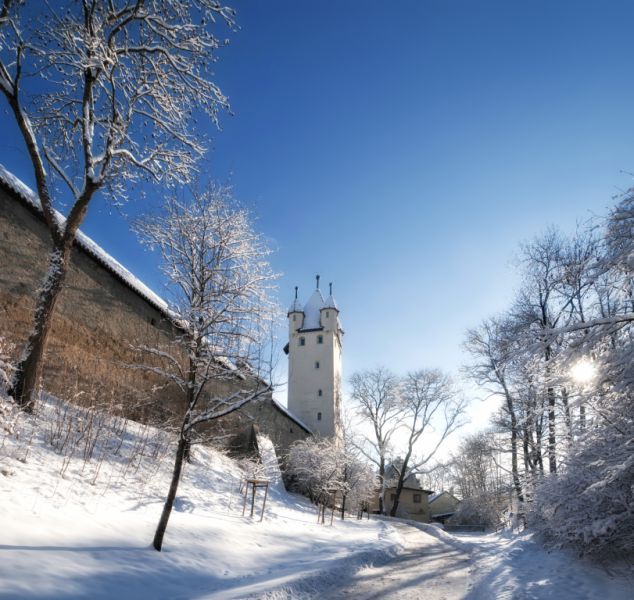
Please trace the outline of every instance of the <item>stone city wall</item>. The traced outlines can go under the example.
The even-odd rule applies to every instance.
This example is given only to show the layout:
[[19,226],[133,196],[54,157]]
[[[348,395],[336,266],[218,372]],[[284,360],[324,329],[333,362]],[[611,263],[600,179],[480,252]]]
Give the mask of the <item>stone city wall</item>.
[[[114,411],[133,419],[163,425],[169,424],[183,409],[183,394],[173,385],[166,387],[163,378],[130,366],[149,360],[134,350],[134,346],[167,346],[178,352],[178,333],[159,307],[155,306],[88,253],[76,246],[72,253],[72,262],[65,285],[57,304],[46,354],[42,380],[42,389],[56,396],[83,405],[107,404]],[[31,325],[37,290],[45,274],[47,257],[51,246],[50,236],[39,213],[8,188],[0,184],[0,338],[13,347],[12,354],[16,359],[27,338]],[[306,438],[307,432],[275,405],[269,395],[261,401],[246,407],[237,414],[219,420],[210,431],[231,446],[248,443],[252,424],[257,423],[262,431],[270,435],[282,452],[293,440]],[[236,385],[244,385],[244,381],[236,381]]]

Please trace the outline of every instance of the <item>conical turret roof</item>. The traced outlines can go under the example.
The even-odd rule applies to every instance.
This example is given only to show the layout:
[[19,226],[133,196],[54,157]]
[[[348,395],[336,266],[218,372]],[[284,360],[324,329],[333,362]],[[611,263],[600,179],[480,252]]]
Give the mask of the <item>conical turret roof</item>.
[[288,310],[289,313],[296,312],[302,312],[303,310],[300,302],[296,297]]
[[334,309],[338,311],[339,310],[336,302],[333,295],[332,290],[333,285],[331,282],[329,285],[329,295],[324,304],[323,308],[329,308]]
[[303,312],[303,310],[299,301],[298,296],[298,288],[296,285],[295,290],[295,296],[293,302],[289,308],[288,312],[289,314],[295,312]]
[[320,314],[321,309],[325,306],[325,302],[320,290],[316,289],[311,296],[304,307],[303,311],[305,316],[304,315],[303,329],[316,329],[321,327]]
[[331,308],[337,310],[339,310],[336,302],[332,294],[325,300],[323,308]]

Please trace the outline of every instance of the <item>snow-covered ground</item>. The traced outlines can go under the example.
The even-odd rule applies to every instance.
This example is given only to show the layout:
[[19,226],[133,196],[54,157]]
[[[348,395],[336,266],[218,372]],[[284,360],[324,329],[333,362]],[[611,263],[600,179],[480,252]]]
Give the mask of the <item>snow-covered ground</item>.
[[[234,599],[255,598],[362,598],[468,598],[472,600],[557,598],[613,600],[631,598],[632,580],[611,574],[559,552],[548,553],[526,534],[451,535],[434,526],[398,524],[386,519],[334,521],[333,526],[316,524],[316,510],[304,499],[285,492],[279,480],[272,486],[263,523],[242,515],[241,473],[236,462],[209,448],[195,447],[193,464],[187,465],[161,554],[150,546],[169,480],[173,449],[168,435],[151,428],[71,410],[51,399],[42,405],[37,417],[24,416],[0,399],[0,598]],[[259,439],[271,477],[276,478],[270,443]]]
[[[207,447],[195,446],[193,464],[187,465],[161,553],[156,552],[150,545],[168,485],[173,455],[166,435],[154,429],[120,421],[115,428],[104,428],[91,460],[84,461],[85,437],[74,445],[72,458],[70,441],[57,453],[48,442],[55,438],[78,439],[77,430],[86,426],[87,415],[67,432],[60,404],[50,400],[34,418],[19,414],[5,402],[0,407],[0,522],[0,598],[153,598],[211,598],[292,597],[309,594],[367,563],[385,561],[400,548],[400,539],[394,530],[380,521],[335,520],[333,525],[317,525],[316,509],[303,498],[285,492],[280,484],[271,486],[263,522],[242,515],[242,497],[239,492],[241,473],[235,461]],[[119,447],[117,455],[99,463],[102,450]]]
[[549,600],[626,600],[634,597],[634,573],[631,569],[631,565],[621,564],[610,567],[600,568],[567,552],[557,551],[548,552],[529,532],[514,536],[505,532],[496,534],[459,536],[463,548],[469,549],[472,557],[468,600]]

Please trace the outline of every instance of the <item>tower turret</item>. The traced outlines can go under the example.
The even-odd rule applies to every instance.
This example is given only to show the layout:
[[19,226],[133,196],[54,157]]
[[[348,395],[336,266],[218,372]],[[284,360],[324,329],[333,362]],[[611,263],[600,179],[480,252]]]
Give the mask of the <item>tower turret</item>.
[[304,317],[304,313],[300,303],[298,299],[298,286],[295,286],[295,296],[293,302],[289,308],[287,315],[289,320],[289,339],[292,333],[303,326]]
[[285,348],[289,358],[288,391],[288,409],[308,425],[314,433],[326,437],[341,435],[341,361],[343,332],[339,319],[339,310],[332,294],[332,283],[328,297],[325,301],[319,287],[319,276],[317,276],[315,289],[301,311],[297,293],[289,311],[289,342]]

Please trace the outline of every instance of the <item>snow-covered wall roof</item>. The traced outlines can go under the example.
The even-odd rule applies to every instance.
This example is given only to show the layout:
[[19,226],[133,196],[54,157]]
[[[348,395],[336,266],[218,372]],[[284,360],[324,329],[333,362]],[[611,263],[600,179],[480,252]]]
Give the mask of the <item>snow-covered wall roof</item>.
[[[76,245],[82,250],[88,254],[130,288],[146,300],[166,316],[171,317],[167,302],[134,275],[113,257],[104,250],[93,240],[81,231],[77,231]],[[43,214],[39,198],[35,192],[18,178],[7,170],[4,166],[0,163],[0,182],[41,215]],[[56,216],[61,224],[66,220],[61,213],[55,211]]]
[[295,422],[309,433],[311,434],[313,433],[310,428],[284,406],[273,398],[271,398],[273,403],[275,407]]

